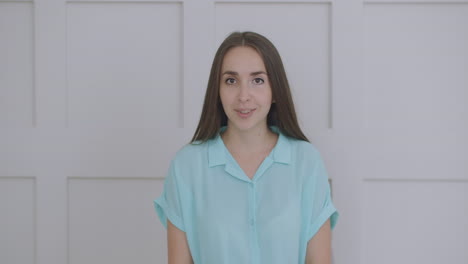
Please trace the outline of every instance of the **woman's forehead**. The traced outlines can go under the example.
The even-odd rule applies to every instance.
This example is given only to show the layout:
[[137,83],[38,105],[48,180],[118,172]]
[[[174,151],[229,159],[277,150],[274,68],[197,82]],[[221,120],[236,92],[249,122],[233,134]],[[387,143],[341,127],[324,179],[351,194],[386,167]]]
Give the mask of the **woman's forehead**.
[[227,71],[236,72],[239,74],[246,73],[259,72],[261,71],[266,72],[265,66],[262,58],[258,52],[254,48],[247,46],[239,46],[230,49],[225,55],[223,61],[221,69],[223,73]]

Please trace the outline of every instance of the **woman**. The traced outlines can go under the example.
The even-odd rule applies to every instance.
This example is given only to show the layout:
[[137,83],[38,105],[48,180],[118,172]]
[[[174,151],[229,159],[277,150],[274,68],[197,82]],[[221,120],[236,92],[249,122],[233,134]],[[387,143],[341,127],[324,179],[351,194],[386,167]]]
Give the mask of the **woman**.
[[287,264],[294,263],[330,264],[331,246],[331,229],[335,225],[338,214],[331,200],[327,175],[319,153],[302,132],[298,124],[289,86],[280,56],[271,42],[261,35],[251,32],[236,32],[228,36],[220,46],[214,58],[200,120],[192,141],[178,152],[171,163],[161,197],[154,201],[156,210],[168,233],[168,258],[170,264],[194,263],[198,264],[247,263]]

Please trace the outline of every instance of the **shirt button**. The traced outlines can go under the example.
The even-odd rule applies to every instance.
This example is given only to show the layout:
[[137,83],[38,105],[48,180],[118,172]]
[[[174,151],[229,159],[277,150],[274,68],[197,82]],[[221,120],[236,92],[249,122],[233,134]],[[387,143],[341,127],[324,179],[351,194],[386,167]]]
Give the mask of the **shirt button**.
[[253,226],[254,226],[255,222],[254,219],[251,219],[250,221],[250,225]]

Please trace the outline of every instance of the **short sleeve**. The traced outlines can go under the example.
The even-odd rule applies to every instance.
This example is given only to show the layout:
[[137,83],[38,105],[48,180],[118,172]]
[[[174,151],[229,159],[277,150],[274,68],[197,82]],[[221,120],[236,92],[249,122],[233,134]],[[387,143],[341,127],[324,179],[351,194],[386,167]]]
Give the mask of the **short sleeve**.
[[185,232],[185,228],[182,216],[181,191],[180,193],[181,186],[178,181],[176,173],[176,169],[173,161],[170,166],[169,171],[165,179],[164,184],[163,192],[160,197],[154,200],[154,206],[157,213],[161,222],[167,230],[167,218],[179,229]]
[[332,201],[331,197],[330,186],[328,181],[328,177],[322,158],[318,154],[316,157],[316,161],[313,166],[311,175],[306,184],[304,192],[306,203],[306,209],[308,212],[306,221],[307,227],[307,241],[311,239],[318,231],[323,224],[330,218],[331,230],[335,227],[339,215]]

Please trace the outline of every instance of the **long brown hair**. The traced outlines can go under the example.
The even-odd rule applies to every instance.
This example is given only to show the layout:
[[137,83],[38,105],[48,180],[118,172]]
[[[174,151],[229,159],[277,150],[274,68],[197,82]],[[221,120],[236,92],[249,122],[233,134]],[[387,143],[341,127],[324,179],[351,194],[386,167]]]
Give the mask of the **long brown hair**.
[[225,55],[231,48],[239,46],[248,46],[254,48],[259,54],[263,60],[268,76],[272,91],[272,97],[274,100],[267,117],[267,126],[277,126],[284,135],[301,140],[308,141],[308,140],[301,130],[298,123],[289,85],[281,58],[277,50],[271,42],[265,37],[257,33],[251,32],[233,32],[222,42],[215,55],[210,74],[201,115],[197,128],[191,142],[204,142],[215,137],[219,132],[220,128],[227,125],[227,117],[222,106],[219,93],[222,63]]

